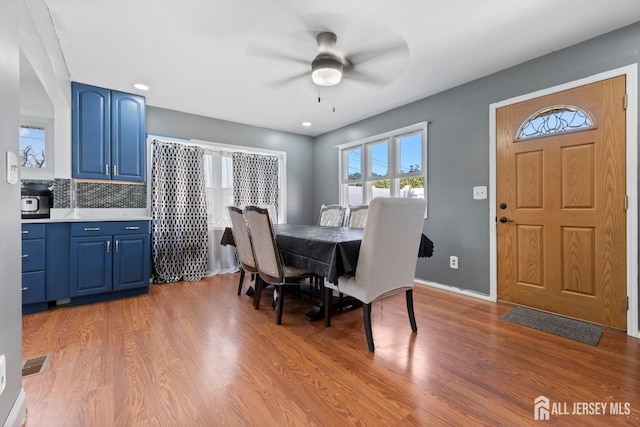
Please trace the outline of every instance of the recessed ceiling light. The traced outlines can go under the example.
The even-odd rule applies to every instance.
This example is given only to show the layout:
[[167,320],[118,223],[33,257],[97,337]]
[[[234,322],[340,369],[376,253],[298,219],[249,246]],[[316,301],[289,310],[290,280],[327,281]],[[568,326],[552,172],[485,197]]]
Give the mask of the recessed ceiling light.
[[139,83],[135,83],[134,85],[133,83],[133,87],[139,90],[141,90],[145,91],[149,90],[149,86],[148,86],[144,84]]
[[309,127],[311,126],[311,122],[305,121],[306,122],[302,122],[302,126]]

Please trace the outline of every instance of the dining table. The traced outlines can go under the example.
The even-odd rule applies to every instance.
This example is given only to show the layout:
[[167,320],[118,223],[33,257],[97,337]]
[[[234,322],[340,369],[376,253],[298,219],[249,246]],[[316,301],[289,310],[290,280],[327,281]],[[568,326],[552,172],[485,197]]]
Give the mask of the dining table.
[[[273,224],[277,244],[283,263],[295,267],[304,269],[332,283],[337,283],[338,278],[344,276],[354,276],[356,271],[359,253],[364,231],[362,228],[337,227],[314,225],[284,224]],[[433,242],[422,234],[418,253],[418,257],[430,257],[433,253]],[[308,320],[317,320],[323,317],[322,295],[319,295],[319,301],[305,317]],[[231,228],[226,228],[220,241],[221,245],[235,245]]]

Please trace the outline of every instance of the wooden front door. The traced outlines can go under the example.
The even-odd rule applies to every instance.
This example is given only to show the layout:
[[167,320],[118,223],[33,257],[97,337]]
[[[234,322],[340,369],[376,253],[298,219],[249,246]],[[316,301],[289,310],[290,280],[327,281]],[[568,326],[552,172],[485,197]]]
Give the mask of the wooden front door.
[[627,302],[626,273],[626,236],[625,77],[621,76],[503,107],[496,111],[497,163],[497,229],[498,299],[620,329],[626,330]]

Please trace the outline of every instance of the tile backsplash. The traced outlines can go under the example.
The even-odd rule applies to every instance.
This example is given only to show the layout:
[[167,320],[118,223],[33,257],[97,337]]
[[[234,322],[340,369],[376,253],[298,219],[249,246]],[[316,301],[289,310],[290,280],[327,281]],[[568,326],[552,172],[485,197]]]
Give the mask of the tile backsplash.
[[147,184],[113,183],[79,181],[71,179],[56,179],[54,180],[23,180],[22,184],[33,182],[43,184],[52,191],[53,208],[123,208],[127,209],[146,208],[147,196]]

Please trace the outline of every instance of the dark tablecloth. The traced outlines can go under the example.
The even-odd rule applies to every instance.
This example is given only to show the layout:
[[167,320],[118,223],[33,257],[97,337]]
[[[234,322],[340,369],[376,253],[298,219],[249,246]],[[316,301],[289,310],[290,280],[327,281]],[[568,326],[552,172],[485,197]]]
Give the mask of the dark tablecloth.
[[[363,233],[363,229],[340,227],[329,227],[309,225],[275,224],[274,229],[279,249],[284,263],[293,266],[306,269],[324,277],[330,282],[335,283],[339,276],[349,276],[355,274],[356,267]],[[431,257],[433,253],[433,242],[422,234],[418,257]],[[235,244],[231,230],[227,228],[224,232],[220,243],[224,245]]]

